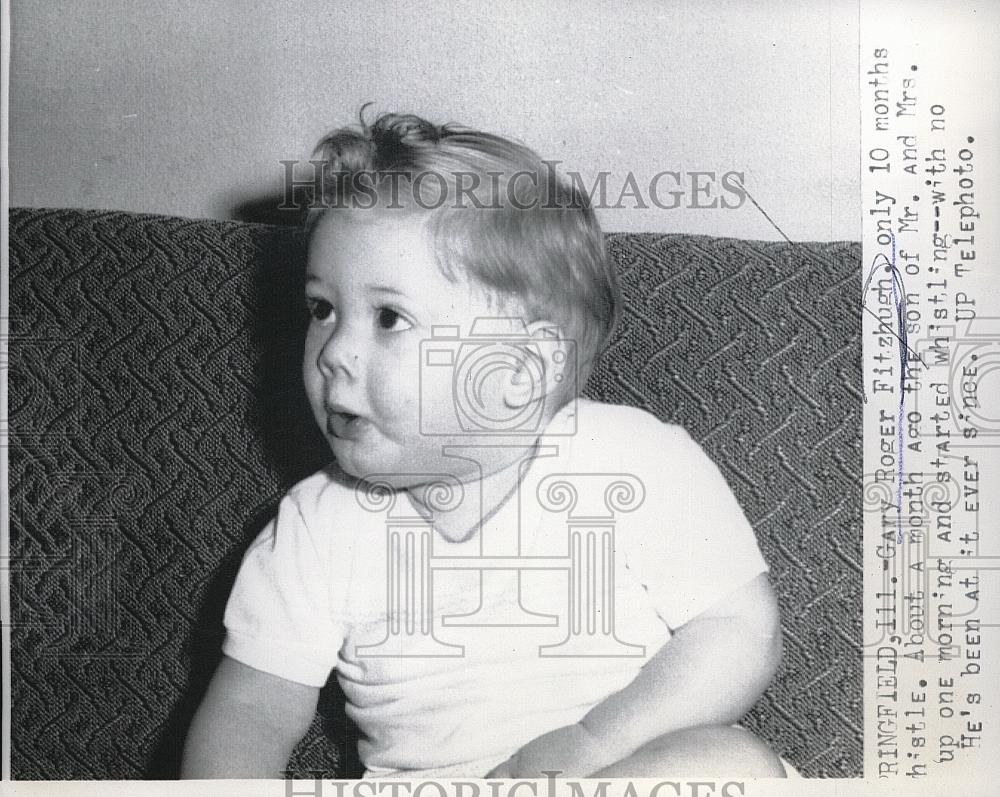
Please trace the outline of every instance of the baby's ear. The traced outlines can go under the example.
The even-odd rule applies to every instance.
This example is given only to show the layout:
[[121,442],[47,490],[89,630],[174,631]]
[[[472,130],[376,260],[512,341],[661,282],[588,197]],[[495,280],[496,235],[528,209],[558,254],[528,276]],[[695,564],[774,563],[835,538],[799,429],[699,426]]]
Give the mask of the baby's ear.
[[559,324],[544,320],[539,320],[526,325],[526,330],[532,341],[523,344],[524,360],[512,378],[507,403],[509,407],[519,407],[557,396],[565,389],[566,381],[573,378],[575,364],[571,361],[575,354],[575,347],[565,337]]

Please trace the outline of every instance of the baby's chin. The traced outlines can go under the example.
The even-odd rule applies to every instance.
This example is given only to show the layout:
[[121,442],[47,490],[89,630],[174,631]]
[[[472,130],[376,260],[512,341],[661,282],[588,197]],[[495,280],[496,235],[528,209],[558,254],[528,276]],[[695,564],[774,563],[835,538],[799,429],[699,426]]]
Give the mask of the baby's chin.
[[434,476],[440,476],[441,470],[428,465],[409,461],[400,452],[382,451],[380,446],[372,445],[370,441],[354,441],[328,437],[330,448],[341,470],[348,475],[362,481],[390,486],[398,490],[413,488],[435,480]]
[[340,469],[350,476],[360,480],[375,479],[383,482],[382,474],[391,474],[394,470],[389,463],[380,462],[378,458],[371,455],[370,446],[360,445],[355,441],[349,441],[327,436],[330,449],[333,454]]

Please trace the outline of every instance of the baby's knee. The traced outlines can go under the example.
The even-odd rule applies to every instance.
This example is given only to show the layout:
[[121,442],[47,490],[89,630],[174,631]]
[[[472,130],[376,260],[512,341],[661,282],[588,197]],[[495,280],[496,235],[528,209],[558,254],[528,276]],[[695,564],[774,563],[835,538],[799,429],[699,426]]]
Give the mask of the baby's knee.
[[754,734],[740,727],[722,726],[701,726],[667,734],[648,744],[637,753],[637,757],[660,762],[671,770],[671,774],[752,777],[785,777],[785,770],[780,759],[766,743]]

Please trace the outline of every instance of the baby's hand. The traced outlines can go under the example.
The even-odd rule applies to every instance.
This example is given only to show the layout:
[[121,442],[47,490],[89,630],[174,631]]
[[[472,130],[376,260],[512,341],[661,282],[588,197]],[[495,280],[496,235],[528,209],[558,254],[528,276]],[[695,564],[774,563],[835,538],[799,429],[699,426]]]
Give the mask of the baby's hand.
[[581,724],[573,724],[556,729],[533,740],[524,746],[506,761],[500,764],[487,774],[486,778],[546,778],[545,772],[555,772],[557,777],[584,777],[602,767],[606,762],[602,761],[600,745]]

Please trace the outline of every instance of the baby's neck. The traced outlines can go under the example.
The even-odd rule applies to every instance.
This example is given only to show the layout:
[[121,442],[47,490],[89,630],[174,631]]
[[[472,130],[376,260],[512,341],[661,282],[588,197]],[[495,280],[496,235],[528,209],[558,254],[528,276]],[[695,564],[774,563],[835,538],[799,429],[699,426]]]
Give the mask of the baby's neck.
[[412,487],[408,490],[411,502],[420,515],[433,522],[435,530],[449,542],[463,542],[473,538],[480,531],[480,527],[496,514],[515,496],[522,475],[528,468],[537,448],[537,442],[527,446],[502,449],[504,456],[501,461],[474,465],[471,472],[461,478],[463,491],[461,501],[456,508],[447,512],[437,512],[432,509],[433,504],[428,499],[428,491],[434,491],[434,483]]

